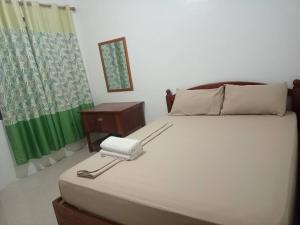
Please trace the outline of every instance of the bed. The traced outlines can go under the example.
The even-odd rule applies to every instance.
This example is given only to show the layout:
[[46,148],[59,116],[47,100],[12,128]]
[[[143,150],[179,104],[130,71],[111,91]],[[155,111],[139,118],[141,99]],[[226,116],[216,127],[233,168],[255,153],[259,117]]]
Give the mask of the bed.
[[[134,225],[159,224],[245,225],[286,225],[296,221],[293,216],[297,170],[298,135],[297,126],[297,118],[299,106],[300,82],[294,80],[294,88],[288,92],[292,96],[294,112],[290,111],[283,117],[267,115],[191,116],[186,117],[174,116],[165,116],[130,135],[129,137],[141,139],[166,122],[173,123],[172,127],[144,147],[145,153],[135,161],[122,162],[97,178],[92,180],[77,177],[75,172],[81,169],[94,169],[106,163],[111,159],[96,154],[70,169],[61,175],[59,182],[61,197],[55,200],[53,204],[59,225],[70,225],[85,224],[90,225],[111,224],[129,224]],[[167,100],[168,112],[172,107],[174,96],[171,92],[167,91]],[[199,86],[194,89],[222,87],[223,82]],[[250,83],[242,82],[227,82],[241,85]]]

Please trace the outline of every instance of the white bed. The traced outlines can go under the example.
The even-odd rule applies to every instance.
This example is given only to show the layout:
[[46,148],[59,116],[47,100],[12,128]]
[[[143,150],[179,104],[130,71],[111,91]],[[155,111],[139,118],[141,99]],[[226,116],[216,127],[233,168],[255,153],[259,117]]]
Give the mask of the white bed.
[[166,116],[133,133],[129,137],[141,139],[167,121],[173,123],[173,126],[144,147],[145,153],[136,160],[118,164],[94,180],[77,177],[75,173],[79,170],[92,170],[100,167],[112,159],[108,157],[102,157],[98,153],[65,172],[60,176],[59,185],[63,200],[72,205],[87,212],[124,224],[137,225],[154,224],[158,225],[197,224],[209,225],[213,224],[226,225],[288,225],[291,218],[293,200],[297,147],[297,125],[295,113],[289,112],[284,116],[260,115],[207,116]]

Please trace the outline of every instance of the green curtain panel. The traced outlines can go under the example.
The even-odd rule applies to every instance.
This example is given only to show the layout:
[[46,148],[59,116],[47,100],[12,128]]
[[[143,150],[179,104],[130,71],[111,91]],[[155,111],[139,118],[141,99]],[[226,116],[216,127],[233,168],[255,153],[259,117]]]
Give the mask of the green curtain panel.
[[50,8],[42,7],[34,1],[31,5],[24,4],[21,6],[14,0],[8,3],[4,0],[0,0],[0,108],[8,138],[17,164],[25,164],[29,159],[41,157],[48,154],[53,150],[57,150],[68,144],[84,137],[80,119],[80,111],[93,106],[91,95],[74,28],[70,8],[61,9],[54,5]]

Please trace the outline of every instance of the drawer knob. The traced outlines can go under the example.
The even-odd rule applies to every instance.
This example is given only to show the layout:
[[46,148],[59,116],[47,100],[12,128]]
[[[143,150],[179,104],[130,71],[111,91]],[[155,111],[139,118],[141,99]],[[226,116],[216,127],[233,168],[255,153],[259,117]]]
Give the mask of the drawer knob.
[[104,120],[102,118],[98,118],[97,120],[98,122],[102,122]]

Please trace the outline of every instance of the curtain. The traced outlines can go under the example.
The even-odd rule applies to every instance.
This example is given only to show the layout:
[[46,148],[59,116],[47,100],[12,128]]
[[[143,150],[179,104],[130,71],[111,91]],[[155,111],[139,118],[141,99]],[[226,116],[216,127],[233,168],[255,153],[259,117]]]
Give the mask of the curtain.
[[[70,9],[59,9],[55,4],[50,8],[40,7],[38,3],[32,2],[31,6],[24,3],[22,7],[14,0],[7,4],[5,0],[0,0],[0,74],[1,78],[0,85],[0,108],[8,138],[17,164],[25,164],[29,159],[41,157],[48,154],[53,150],[57,150],[68,144],[84,137],[80,119],[80,111],[93,106],[92,100],[78,44],[74,30]],[[25,24],[22,17],[25,16]]]

